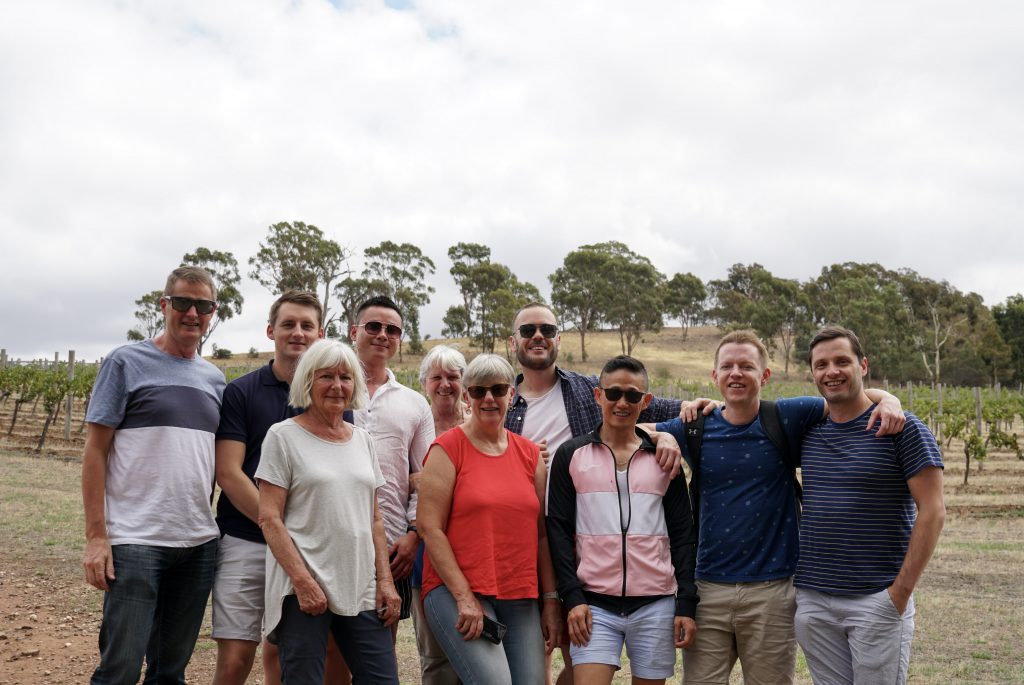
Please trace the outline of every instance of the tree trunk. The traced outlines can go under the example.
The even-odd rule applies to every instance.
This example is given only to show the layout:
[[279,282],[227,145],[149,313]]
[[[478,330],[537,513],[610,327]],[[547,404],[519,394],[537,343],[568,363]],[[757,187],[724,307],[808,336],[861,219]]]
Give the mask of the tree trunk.
[[49,428],[56,412],[56,407],[54,412],[47,414],[43,429],[37,446],[35,452],[41,453]]

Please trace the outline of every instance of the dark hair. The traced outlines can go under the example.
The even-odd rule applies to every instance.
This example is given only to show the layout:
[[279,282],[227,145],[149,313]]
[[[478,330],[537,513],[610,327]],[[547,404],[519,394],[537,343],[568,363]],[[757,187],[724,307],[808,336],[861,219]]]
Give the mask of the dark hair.
[[604,375],[620,370],[625,370],[643,377],[645,388],[649,386],[649,378],[645,366],[640,360],[628,355],[619,355],[608,360],[602,369],[600,376],[603,380]]
[[846,338],[849,342],[852,350],[860,363],[865,357],[860,341],[856,335],[852,330],[836,325],[830,325],[822,328],[815,334],[809,345],[807,356],[807,360],[810,365],[814,347],[819,343],[840,338]]
[[281,295],[272,305],[270,309],[268,322],[273,327],[276,323],[277,315],[282,304],[287,303],[291,303],[316,309],[318,326],[322,327],[323,323],[323,308],[317,295],[309,291],[295,290],[288,290]]
[[357,308],[355,320],[358,321],[362,313],[367,309],[371,307],[380,307],[394,310],[400,318],[404,319],[401,311],[396,303],[389,297],[382,295],[370,297]]
[[558,321],[558,317],[554,310],[548,305],[539,301],[531,301],[521,307],[513,318],[513,323],[517,320],[522,313],[528,309],[539,308],[549,311],[556,320],[556,324]]

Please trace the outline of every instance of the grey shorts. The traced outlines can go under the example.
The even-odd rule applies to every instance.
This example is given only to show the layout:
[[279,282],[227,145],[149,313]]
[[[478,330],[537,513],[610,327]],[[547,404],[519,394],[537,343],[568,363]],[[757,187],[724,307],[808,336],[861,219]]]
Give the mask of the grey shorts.
[[264,610],[264,592],[267,546],[261,543],[253,542],[225,534],[220,541],[213,592],[212,635],[213,639],[233,639],[257,642],[261,641],[261,632]]

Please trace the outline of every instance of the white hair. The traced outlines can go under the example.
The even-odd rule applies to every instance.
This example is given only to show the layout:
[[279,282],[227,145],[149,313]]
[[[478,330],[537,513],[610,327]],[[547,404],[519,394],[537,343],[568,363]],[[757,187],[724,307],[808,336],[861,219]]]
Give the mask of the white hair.
[[458,371],[461,377],[468,365],[463,354],[451,346],[440,344],[432,348],[424,357],[421,363],[419,375],[420,385],[424,386],[429,372],[437,366],[446,371],[453,372]]
[[300,358],[289,392],[289,405],[305,410],[311,403],[311,390],[315,373],[319,369],[342,367],[352,375],[354,381],[353,394],[347,409],[360,409],[368,403],[368,393],[364,374],[355,352],[350,346],[337,340],[321,339],[314,343]]

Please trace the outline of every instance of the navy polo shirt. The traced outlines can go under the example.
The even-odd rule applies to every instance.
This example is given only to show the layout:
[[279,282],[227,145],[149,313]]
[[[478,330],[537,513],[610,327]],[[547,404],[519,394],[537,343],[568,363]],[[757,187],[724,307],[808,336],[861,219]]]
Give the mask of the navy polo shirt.
[[[224,391],[220,420],[216,435],[217,440],[227,439],[245,443],[246,448],[242,471],[253,481],[260,460],[262,444],[270,426],[300,414],[301,410],[288,406],[289,385],[277,379],[272,370],[273,360],[266,365],[229,383]],[[243,514],[232,504],[229,497],[222,491],[218,501],[216,520],[221,533],[256,542],[265,543],[265,539],[258,525]],[[345,411],[343,419],[350,423],[354,422],[352,411]]]

